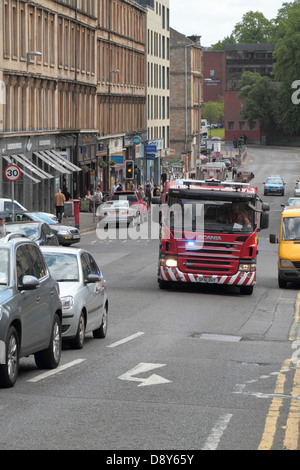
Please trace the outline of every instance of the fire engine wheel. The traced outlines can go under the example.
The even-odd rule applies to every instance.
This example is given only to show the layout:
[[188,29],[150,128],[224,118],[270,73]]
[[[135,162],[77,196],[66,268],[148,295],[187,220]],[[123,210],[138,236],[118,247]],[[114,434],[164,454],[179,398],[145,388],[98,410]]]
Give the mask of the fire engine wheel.
[[159,284],[159,288],[163,290],[166,289],[170,288],[171,286],[171,282],[167,281],[164,281],[160,279],[158,281]]
[[243,295],[251,295],[253,292],[254,286],[252,285],[250,286],[241,286],[240,289],[240,293]]

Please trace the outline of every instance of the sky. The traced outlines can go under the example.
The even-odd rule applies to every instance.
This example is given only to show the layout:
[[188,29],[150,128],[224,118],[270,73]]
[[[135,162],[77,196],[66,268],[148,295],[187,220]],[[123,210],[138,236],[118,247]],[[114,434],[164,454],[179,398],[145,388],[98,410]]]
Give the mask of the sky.
[[283,3],[288,3],[292,0],[199,0],[170,0],[170,26],[177,31],[187,36],[196,34],[201,36],[201,46],[208,47],[218,42],[231,34],[236,24],[242,21],[243,15],[250,11],[260,11],[269,20],[274,19],[277,15],[278,10],[281,8]]

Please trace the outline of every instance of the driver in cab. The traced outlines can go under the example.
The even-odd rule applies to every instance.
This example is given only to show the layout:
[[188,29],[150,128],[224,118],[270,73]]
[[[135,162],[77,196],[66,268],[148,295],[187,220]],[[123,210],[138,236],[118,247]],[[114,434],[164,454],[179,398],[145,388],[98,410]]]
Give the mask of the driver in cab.
[[251,222],[243,210],[241,210],[238,203],[232,203],[231,212],[227,214],[226,221],[227,223],[238,224],[243,226],[243,228],[251,228]]

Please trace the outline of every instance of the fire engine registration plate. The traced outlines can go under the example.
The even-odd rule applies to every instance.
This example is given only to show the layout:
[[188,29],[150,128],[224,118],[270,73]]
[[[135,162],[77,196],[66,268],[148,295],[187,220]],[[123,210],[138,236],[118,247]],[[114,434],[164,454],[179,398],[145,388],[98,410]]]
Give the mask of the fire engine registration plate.
[[215,283],[217,282],[217,278],[205,277],[201,275],[198,275],[197,278],[197,282],[206,283]]

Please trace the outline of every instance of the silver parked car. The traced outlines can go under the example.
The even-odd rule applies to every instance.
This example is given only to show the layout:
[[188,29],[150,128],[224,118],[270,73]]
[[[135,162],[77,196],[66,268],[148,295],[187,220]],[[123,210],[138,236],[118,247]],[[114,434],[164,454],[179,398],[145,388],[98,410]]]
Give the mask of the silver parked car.
[[84,344],[85,334],[92,332],[95,338],[105,338],[107,331],[108,297],[107,297],[104,277],[93,257],[88,251],[78,248],[70,248],[42,246],[41,248],[49,268],[52,275],[59,283],[63,311],[62,330],[62,336],[63,340],[67,340],[71,347],[77,349],[81,349]]
[[0,240],[0,386],[7,388],[14,386],[18,374],[20,358],[34,354],[36,365],[41,368],[52,369],[57,367],[60,361],[62,340],[61,332],[62,310],[58,284],[50,275],[47,265],[38,245],[26,238],[22,238],[14,234],[10,234]]
[[110,226],[117,226],[124,225],[129,226],[130,224],[135,225],[139,225],[141,221],[141,217],[138,208],[139,206],[132,204],[129,200],[111,200],[104,203],[99,206],[97,210],[97,215],[99,218],[101,227]]

